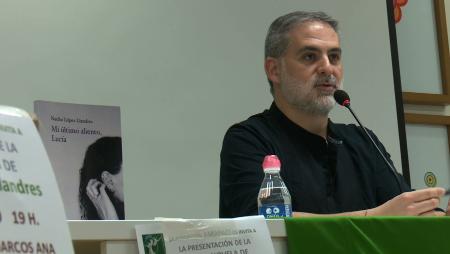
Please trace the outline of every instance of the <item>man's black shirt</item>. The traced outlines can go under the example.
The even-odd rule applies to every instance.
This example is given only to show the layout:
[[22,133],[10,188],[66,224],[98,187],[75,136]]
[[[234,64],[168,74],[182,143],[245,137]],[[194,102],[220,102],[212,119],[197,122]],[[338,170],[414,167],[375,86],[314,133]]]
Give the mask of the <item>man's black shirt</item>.
[[[293,211],[326,214],[361,210],[376,207],[402,192],[410,189],[402,179],[402,190],[398,185],[393,174],[360,128],[354,125],[335,124],[329,120],[326,140],[319,136],[311,133],[300,127],[288,119],[273,103],[270,109],[251,117],[245,121],[234,125],[228,130],[224,138],[221,154],[220,183],[220,217],[235,217],[257,214],[257,197],[264,175],[262,168],[263,158],[267,155],[274,154],[278,156],[281,162],[281,169],[280,173],[291,195]],[[368,131],[387,158],[391,158],[384,147],[373,133]]]

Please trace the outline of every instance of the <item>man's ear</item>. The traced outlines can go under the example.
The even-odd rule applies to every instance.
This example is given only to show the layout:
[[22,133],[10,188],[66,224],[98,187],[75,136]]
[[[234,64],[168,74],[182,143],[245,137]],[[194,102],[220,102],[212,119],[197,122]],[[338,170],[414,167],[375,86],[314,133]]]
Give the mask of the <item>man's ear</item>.
[[271,57],[267,57],[265,60],[264,65],[265,71],[268,79],[274,83],[280,83],[280,67],[279,65],[280,63],[278,59]]
[[114,184],[113,182],[111,173],[110,173],[107,171],[103,171],[101,175],[102,181],[110,191],[114,191]]

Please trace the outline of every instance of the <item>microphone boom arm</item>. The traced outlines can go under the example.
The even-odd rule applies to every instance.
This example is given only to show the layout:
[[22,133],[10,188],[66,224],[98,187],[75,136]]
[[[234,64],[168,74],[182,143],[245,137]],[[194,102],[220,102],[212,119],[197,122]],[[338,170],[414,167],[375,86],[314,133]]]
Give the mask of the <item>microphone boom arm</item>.
[[393,173],[401,193],[403,192],[403,190],[401,182],[399,177],[399,173],[396,170],[391,164],[385,156],[384,154],[376,144],[374,140],[372,138],[370,134],[369,134],[364,126],[354,112],[350,106],[350,104],[344,105],[345,107],[349,109],[349,110],[356,120],[361,128],[372,143],[378,151],[378,152],[381,156],[390,169],[392,173]]

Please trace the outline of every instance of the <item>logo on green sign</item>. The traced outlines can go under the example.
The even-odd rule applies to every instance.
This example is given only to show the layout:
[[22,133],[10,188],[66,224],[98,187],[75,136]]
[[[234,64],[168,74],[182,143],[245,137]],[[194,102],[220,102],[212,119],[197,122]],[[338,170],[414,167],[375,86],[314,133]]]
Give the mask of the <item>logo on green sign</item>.
[[166,253],[163,234],[149,234],[147,235],[142,235],[145,254],[166,254]]

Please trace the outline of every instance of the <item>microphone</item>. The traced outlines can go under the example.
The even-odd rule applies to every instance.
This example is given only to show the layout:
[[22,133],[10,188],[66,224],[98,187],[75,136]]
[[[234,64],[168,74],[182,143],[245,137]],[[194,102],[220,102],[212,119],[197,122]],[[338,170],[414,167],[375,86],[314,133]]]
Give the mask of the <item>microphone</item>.
[[337,103],[342,106],[348,108],[351,113],[365,134],[369,139],[383,159],[385,163],[390,169],[392,173],[393,173],[401,193],[403,192],[401,181],[400,181],[398,172],[396,170],[387,159],[383,153],[369,134],[366,129],[360,121],[359,119],[352,109],[350,105],[350,98],[348,94],[343,90],[336,90],[334,93],[334,98]]

